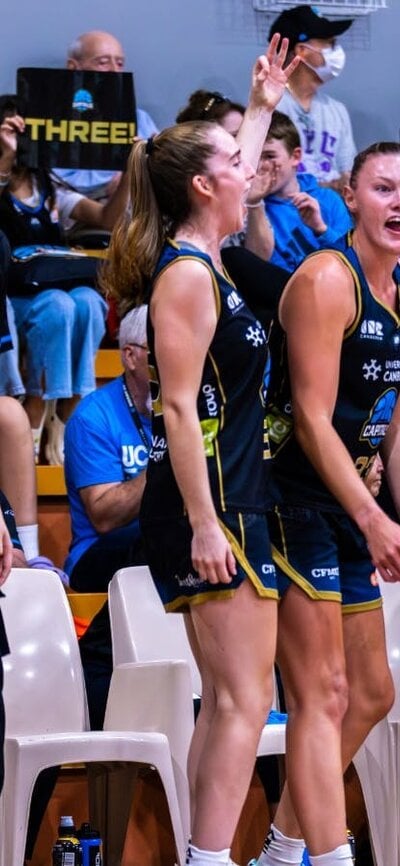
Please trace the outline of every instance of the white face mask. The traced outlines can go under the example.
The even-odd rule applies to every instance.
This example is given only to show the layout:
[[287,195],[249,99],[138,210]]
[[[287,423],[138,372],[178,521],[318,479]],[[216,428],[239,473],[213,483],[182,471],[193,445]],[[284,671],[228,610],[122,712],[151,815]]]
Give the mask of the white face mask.
[[318,49],[306,43],[308,49],[318,53],[324,58],[324,64],[317,67],[312,66],[311,64],[304,60],[303,61],[320,79],[324,83],[338,76],[344,67],[346,58],[345,52],[340,44],[322,49]]

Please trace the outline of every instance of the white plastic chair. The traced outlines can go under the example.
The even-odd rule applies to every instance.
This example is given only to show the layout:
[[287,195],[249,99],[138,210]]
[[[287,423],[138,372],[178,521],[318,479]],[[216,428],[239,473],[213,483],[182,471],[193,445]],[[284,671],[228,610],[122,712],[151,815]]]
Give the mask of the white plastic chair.
[[[148,661],[158,659],[185,659],[190,666],[194,693],[201,696],[201,678],[187,638],[183,617],[180,613],[166,613],[156,590],[148,566],[137,566],[118,570],[109,584],[109,600],[114,666],[126,662]],[[259,743],[257,755],[285,754],[285,733],[286,727],[284,723],[265,725]]]
[[[71,613],[63,587],[54,572],[24,569],[14,569],[4,588],[6,596],[1,603],[12,654],[3,658],[5,678],[4,693],[6,712],[5,783],[0,804],[0,861],[3,866],[20,866],[23,861],[30,801],[36,778],[44,768],[65,763],[120,761],[147,763],[157,768],[165,790],[175,839],[178,864],[185,863],[186,837],[183,830],[175,777],[176,772],[178,787],[183,788],[179,748],[171,759],[170,741],[174,743],[173,707],[186,718],[191,694],[190,676],[186,664],[161,663],[157,665],[134,665],[132,669],[114,673],[106,716],[107,730],[100,732],[87,731],[87,710],[80,656]],[[134,726],[137,720],[146,724],[146,729],[136,733]],[[186,750],[192,727],[189,720],[188,733],[182,747]],[[160,700],[166,688],[171,697],[169,701]],[[121,730],[114,730],[118,721]],[[125,688],[120,687],[121,677]]]
[[354,764],[360,780],[368,817],[373,854],[376,866],[399,866],[400,862],[400,664],[400,585],[382,582],[381,586],[388,658],[395,685],[395,702],[387,717],[377,724],[370,733],[354,759]]

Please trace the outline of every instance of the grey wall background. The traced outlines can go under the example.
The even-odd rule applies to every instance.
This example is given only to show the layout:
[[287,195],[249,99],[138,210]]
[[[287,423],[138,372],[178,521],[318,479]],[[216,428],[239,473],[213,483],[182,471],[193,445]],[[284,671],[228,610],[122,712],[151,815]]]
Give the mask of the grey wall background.
[[[267,25],[264,16],[254,12],[251,0],[116,0],[100,3],[93,0],[17,0],[7,11],[7,22],[4,13],[0,33],[0,93],[13,92],[15,88],[15,71],[18,66],[44,66],[61,67],[65,65],[66,47],[79,33],[95,28],[109,30],[123,42],[127,59],[127,69],[134,71],[138,104],[150,112],[159,127],[172,123],[178,108],[185,104],[187,95],[199,86],[220,90],[231,97],[245,102],[252,60],[259,54]],[[378,139],[398,139],[400,124],[400,57],[399,46],[400,24],[400,0],[389,0],[389,8],[369,15],[360,32],[344,40],[348,55],[346,69],[338,80],[326,86],[332,95],[344,101],[351,113],[357,146],[361,148]]]

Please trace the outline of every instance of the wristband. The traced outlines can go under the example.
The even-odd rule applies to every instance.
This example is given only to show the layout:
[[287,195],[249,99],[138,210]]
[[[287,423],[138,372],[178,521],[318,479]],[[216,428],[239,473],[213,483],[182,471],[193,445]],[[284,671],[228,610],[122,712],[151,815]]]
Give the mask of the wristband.
[[246,203],[246,207],[251,209],[256,208],[258,208],[265,205],[262,199],[261,201],[252,204],[248,203]]

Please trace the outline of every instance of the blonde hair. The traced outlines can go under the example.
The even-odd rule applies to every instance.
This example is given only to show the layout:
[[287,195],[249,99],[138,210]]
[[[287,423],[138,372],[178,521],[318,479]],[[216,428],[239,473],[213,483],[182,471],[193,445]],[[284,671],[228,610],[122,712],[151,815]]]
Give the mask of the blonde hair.
[[102,270],[101,283],[108,296],[116,300],[121,314],[146,301],[146,287],[152,276],[166,237],[175,233],[177,227],[190,215],[192,204],[190,193],[191,180],[194,176],[205,172],[207,160],[217,151],[210,137],[210,132],[216,128],[217,124],[201,121],[180,124],[166,129],[149,140],[134,142],[128,163],[130,182],[131,214],[125,213],[118,222],[112,234],[108,257]]

